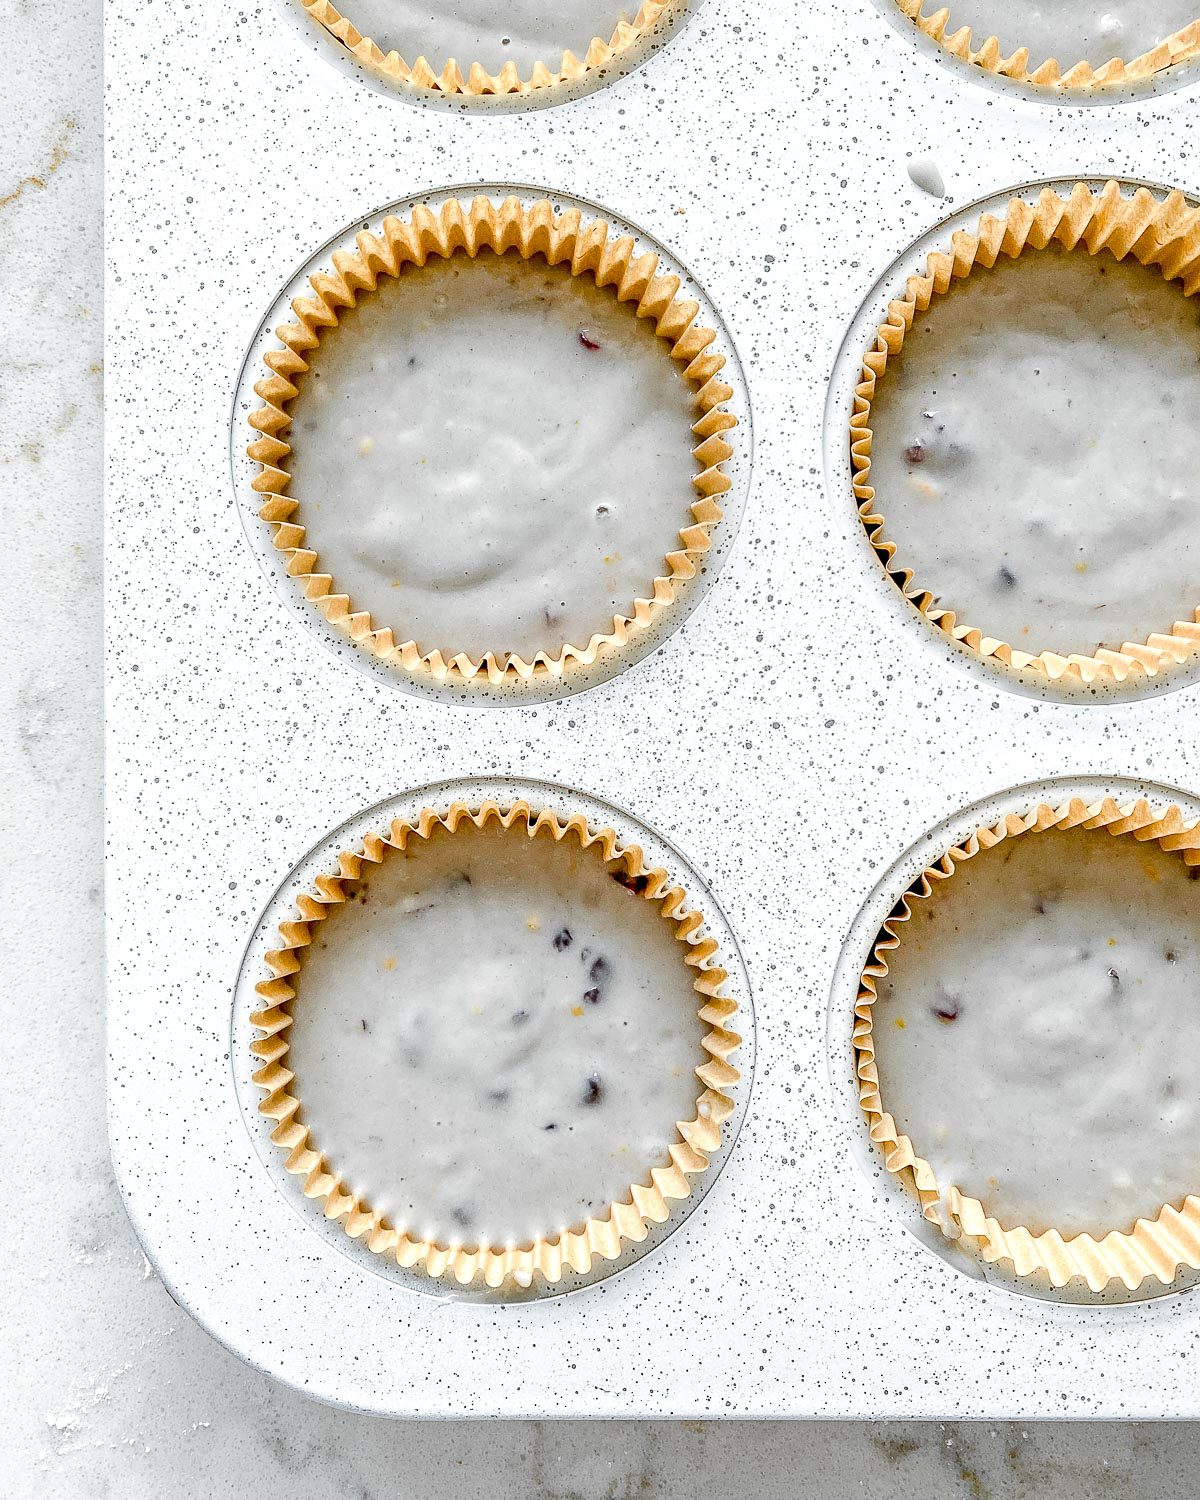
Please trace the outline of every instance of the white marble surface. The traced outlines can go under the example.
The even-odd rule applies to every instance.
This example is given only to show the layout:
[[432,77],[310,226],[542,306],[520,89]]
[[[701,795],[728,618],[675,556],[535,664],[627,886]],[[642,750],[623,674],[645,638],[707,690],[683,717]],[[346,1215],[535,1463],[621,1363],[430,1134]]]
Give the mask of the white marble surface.
[[264,1490],[299,1497],[626,1497],[680,1495],[706,1483],[753,1496],[1037,1496],[1174,1496],[1200,1456],[1200,1426],[1072,1425],[582,1423],[399,1424],[319,1406],[238,1364],[176,1308],[143,1260],[111,1182],[105,1141],[100,943],[101,761],[99,710],[100,389],[100,95],[97,0],[0,0],[8,52],[0,98],[0,271],[12,311],[0,357],[0,502],[7,520],[6,585],[0,597],[8,668],[0,677],[0,819],[6,855],[0,878],[6,929],[0,1062],[7,1160],[15,1166],[0,1333],[0,1496],[211,1498]]

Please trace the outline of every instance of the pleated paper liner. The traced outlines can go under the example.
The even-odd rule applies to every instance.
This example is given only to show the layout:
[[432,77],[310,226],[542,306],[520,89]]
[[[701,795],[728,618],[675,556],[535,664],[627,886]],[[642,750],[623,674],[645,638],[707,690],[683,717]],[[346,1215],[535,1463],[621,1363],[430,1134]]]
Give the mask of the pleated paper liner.
[[932,1167],[898,1126],[881,1096],[873,1036],[873,1009],[878,995],[877,981],[889,973],[887,954],[899,947],[916,903],[929,897],[935,885],[952,877],[958,865],[1009,840],[1054,829],[1105,829],[1113,836],[1156,841],[1164,851],[1176,852],[1188,867],[1200,868],[1200,819],[1189,823],[1175,804],[1157,812],[1143,798],[1120,806],[1111,796],[1090,805],[1077,796],[1058,808],[1042,803],[1026,815],[1010,814],[994,825],[981,827],[928,868],[914,881],[882,927],[860,979],[853,1033],[857,1093],[872,1142],[881,1150],[886,1167],[918,1201],[923,1217],[988,1263],[1009,1262],[1018,1277],[1045,1275],[1056,1289],[1080,1277],[1094,1293],[1117,1281],[1134,1291],[1149,1277],[1169,1286],[1182,1268],[1200,1270],[1200,1187],[1177,1204],[1164,1204],[1154,1219],[1138,1219],[1131,1231],[1114,1230],[1097,1239],[1087,1232],[1067,1239],[1054,1228],[1036,1235],[1024,1226],[1005,1226],[989,1214],[982,1200],[962,1194],[954,1184],[939,1183]]
[[[570,1271],[586,1274],[595,1258],[617,1260],[625,1244],[644,1241],[651,1225],[666,1221],[673,1202],[690,1197],[693,1178],[704,1172],[721,1141],[721,1126],[735,1107],[727,1092],[741,1076],[729,1060],[742,1039],[730,1027],[738,1002],[719,993],[727,978],[714,939],[702,933],[703,918],[689,907],[685,890],[670,885],[665,870],[647,866],[637,845],[622,845],[611,827],[594,831],[579,813],[562,820],[549,810],[535,811],[523,800],[504,808],[489,800],[474,810],[459,801],[442,814],[426,808],[413,820],[395,819],[386,834],[367,834],[360,850],[340,853],[337,875],[317,877],[314,890],[298,897],[296,919],[280,923],[281,946],[265,955],[272,976],[255,986],[265,1005],[250,1018],[262,1035],[250,1048],[260,1064],[252,1080],[265,1095],[259,1111],[276,1122],[270,1139],[286,1154],[285,1170],[301,1179],[305,1196],[322,1202],[325,1215],[377,1254],[394,1257],[398,1264],[465,1285],[477,1279],[492,1288],[531,1285],[536,1274],[554,1284]],[[667,1160],[630,1185],[627,1195],[581,1225],[519,1247],[468,1246],[416,1238],[387,1221],[345,1183],[337,1164],[329,1162],[303,1122],[303,1090],[288,1065],[288,1034],[305,952],[331,908],[348,900],[348,887],[369,878],[370,868],[442,826],[452,833],[466,822],[481,830],[491,825],[524,830],[528,837],[571,841],[594,856],[633,893],[656,905],[681,947],[681,959],[694,973],[698,1017],[707,1027],[695,1073],[701,1085],[694,1118],[679,1124]]]
[[[355,251],[334,251],[332,271],[310,276],[312,295],[291,302],[297,321],[275,330],[284,348],[263,356],[271,375],[254,386],[265,405],[248,418],[259,436],[245,451],[262,468],[252,487],[266,498],[258,514],[272,526],[274,546],[286,555],[286,567],[324,618],[380,659],[436,681],[470,681],[482,673],[493,684],[547,673],[560,678],[575,665],[585,668],[655,623],[677,597],[680,586],[696,576],[699,560],[710,547],[710,531],[724,516],[718,498],[732,486],[722,466],[734,453],[726,437],[738,420],[723,407],[733,390],[718,378],[726,358],[712,348],[715,332],[697,324],[698,303],[679,294],[681,282],[675,274],[660,274],[655,253],[639,253],[631,235],[614,236],[603,219],[584,220],[578,208],[557,213],[547,199],[526,207],[514,196],[500,203],[478,196],[469,205],[453,199],[436,210],[418,205],[407,222],[388,215],[377,234],[363,230],[355,236]],[[515,653],[474,655],[421,647],[387,621],[376,621],[320,570],[318,554],[307,542],[301,499],[289,494],[290,409],[309,366],[305,360],[342,313],[373,293],[382,278],[397,278],[432,257],[476,256],[484,249],[568,266],[572,275],[591,279],[630,307],[630,316],[650,319],[693,391],[696,472],[690,478],[696,494],[679,532],[679,547],[664,558],[660,576],[646,580],[646,592],[581,642],[548,643],[529,660]]]
[[[394,50],[385,53],[372,38],[364,37],[354,25],[352,15],[343,13],[327,0],[301,0],[307,13],[333,35],[357,61],[395,82],[451,95],[523,95],[558,85],[575,82],[588,73],[620,59],[642,43],[671,7],[683,0],[645,0],[631,22],[619,19],[620,5],[614,0],[614,26],[609,38],[579,39],[585,53],[582,59],[565,49],[559,61],[535,62],[527,78],[522,78],[514,62],[509,62],[496,74],[489,73],[479,62],[465,62],[465,68],[453,58],[438,63],[419,55],[411,63]],[[343,0],[352,13],[355,0]]]
[[925,14],[927,0],[895,0],[896,5],[927,37],[955,57],[991,73],[1020,83],[1069,90],[1139,83],[1172,66],[1200,56],[1200,7],[1196,19],[1133,59],[1113,58],[1096,69],[1086,61],[1062,63],[1055,59],[1042,60],[1032,56],[1028,47],[1019,47],[1006,57],[996,36],[986,37],[976,46],[972,26],[958,22],[970,12],[969,0]]
[[1166,281],[1180,281],[1182,296],[1195,296],[1200,289],[1200,213],[1176,190],[1161,199],[1143,187],[1127,198],[1112,180],[1098,193],[1079,183],[1066,198],[1046,187],[1035,205],[1012,197],[1003,216],[983,214],[975,233],[960,231],[953,234],[950,249],[930,251],[924,273],[908,277],[905,296],[889,303],[887,316],[864,360],[854,396],[850,433],[853,491],[869,541],[893,582],[922,615],[954,640],[980,656],[1063,685],[1121,683],[1141,677],[1154,678],[1200,653],[1200,600],[1191,620],[1177,621],[1142,642],[1126,642],[1118,649],[1102,648],[1092,655],[1055,653],[1051,644],[1033,655],[987,633],[983,623],[961,622],[949,601],[943,604],[933,589],[936,579],[918,580],[904,563],[901,545],[890,540],[871,478],[872,431],[871,412],[877,384],[902,349],[916,316],[977,267],[992,268],[1002,255],[1012,257],[1041,250],[1053,241],[1068,249],[1080,248],[1093,256],[1106,249],[1120,260],[1130,255],[1144,265],[1157,267]]

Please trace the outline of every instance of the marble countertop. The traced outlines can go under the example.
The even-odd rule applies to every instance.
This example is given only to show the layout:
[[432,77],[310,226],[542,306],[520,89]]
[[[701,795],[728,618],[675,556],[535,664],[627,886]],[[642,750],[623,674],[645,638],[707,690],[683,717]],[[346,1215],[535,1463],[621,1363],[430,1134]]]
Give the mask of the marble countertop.
[[1200,1424],[1146,1425],[638,1423],[393,1423],[321,1407],[239,1364],[177,1309],[139,1250],[110,1177],[105,1126],[101,960],[102,763],[100,661],[101,442],[101,96],[98,0],[0,0],[10,57],[0,107],[6,145],[0,170],[0,267],[12,313],[0,360],[0,495],[8,525],[7,586],[1,597],[8,666],[0,678],[0,819],[7,853],[0,879],[6,921],[5,1046],[0,1053],[9,1163],[18,1163],[2,1324],[0,1494],[16,1497],[219,1497],[265,1488],[295,1496],[614,1497],[679,1494],[709,1480],[747,1495],[892,1496],[1169,1496],[1200,1454]]

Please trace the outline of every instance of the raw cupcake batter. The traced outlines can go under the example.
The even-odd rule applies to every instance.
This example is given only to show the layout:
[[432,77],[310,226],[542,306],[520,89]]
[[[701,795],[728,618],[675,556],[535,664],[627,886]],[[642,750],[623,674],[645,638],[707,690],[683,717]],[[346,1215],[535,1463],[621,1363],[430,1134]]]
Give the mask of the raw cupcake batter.
[[475,261],[461,254],[387,280],[323,337],[293,408],[291,488],[321,567],[377,627],[391,625],[398,642],[411,638],[425,651],[532,655],[612,631],[614,614],[631,614],[635,598],[649,598],[692,515],[694,393],[649,320],[565,268],[484,252]]
[[[1200,0],[950,0],[950,34],[965,24],[972,29],[972,45],[978,49],[989,37],[997,36],[1004,57],[1023,46],[1029,47],[1031,68],[1053,57],[1064,69],[1084,60],[1096,68],[1115,58],[1130,62],[1200,17]],[[926,3],[923,13],[932,14],[938,7]]]
[[883,1106],[931,1165],[943,1190],[952,1185],[979,1199],[1004,1227],[1057,1228],[1065,1234],[1121,1230],[1200,1189],[1200,885],[1177,854],[1097,829],[1024,834],[963,864],[925,900],[916,900],[881,986],[873,1026]]
[[507,62],[514,62],[522,78],[527,78],[535,62],[541,61],[556,72],[565,51],[570,50],[582,61],[593,38],[609,43],[620,20],[632,21],[638,12],[638,0],[623,4],[621,0],[450,0],[444,4],[429,0],[336,0],[336,8],[351,19],[358,32],[373,39],[384,53],[395,50],[411,65],[422,55],[437,72],[452,57],[465,74],[473,62],[480,62],[489,73],[498,73]]
[[414,838],[410,854],[390,853],[349,902],[326,921],[299,975],[289,1062],[312,1138],[349,1185],[397,1226],[444,1243],[522,1245],[604,1213],[653,1167],[667,1165],[678,1122],[694,1119],[703,1087],[693,1070],[704,1061],[698,998],[672,926],[650,902],[612,878],[595,852],[523,831],[462,826],[453,834],[437,829],[427,845]]
[[1051,246],[971,273],[921,314],[879,384],[869,420],[873,431],[871,482],[896,558],[959,619],[1034,655],[1047,648],[1064,655],[1140,641],[1193,616],[1200,599],[1200,467],[1195,458],[1200,426],[1200,302],[1140,263]]

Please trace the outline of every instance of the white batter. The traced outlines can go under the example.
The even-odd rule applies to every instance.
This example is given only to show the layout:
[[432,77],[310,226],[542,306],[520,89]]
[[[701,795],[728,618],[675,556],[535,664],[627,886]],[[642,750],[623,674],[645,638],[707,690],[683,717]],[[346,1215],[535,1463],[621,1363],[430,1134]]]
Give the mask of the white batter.
[[953,1184],[980,1201],[1004,1227],[1057,1228],[1065,1234],[1130,1229],[1137,1216],[1153,1217],[1161,1205],[1200,1191],[1200,886],[1177,854],[1098,830],[1026,834],[966,862],[926,900],[915,901],[875,1007],[874,1030],[883,1105],[932,1166],[943,1191]]
[[879,384],[869,420],[873,431],[871,482],[896,558],[959,619],[1024,650],[1090,654],[1101,644],[1116,647],[1192,618],[1200,599],[1200,468],[1195,441],[1200,425],[1200,302],[1140,263],[1053,246],[973,272],[921,315]]
[[527,78],[535,62],[541,61],[557,72],[564,52],[570,50],[582,61],[593,38],[609,43],[619,21],[632,21],[639,10],[638,0],[478,0],[448,0],[448,4],[427,0],[335,0],[337,10],[349,18],[360,33],[373,39],[383,52],[397,51],[410,65],[423,55],[437,73],[448,59],[455,59],[465,75],[474,61],[495,75],[508,62],[513,62],[522,78]]
[[563,268],[483,251],[475,261],[461,254],[387,280],[324,336],[293,407],[291,487],[320,566],[357,608],[427,651],[532,655],[612,631],[614,614],[631,615],[635,598],[649,598],[692,515],[694,393],[651,325],[613,295]]
[[[1024,45],[1029,48],[1031,69],[1052,57],[1065,69],[1082,60],[1096,68],[1116,57],[1130,62],[1200,17],[1200,0],[950,0],[950,34],[965,24],[971,27],[973,47],[978,48],[990,37],[997,37],[1005,57]],[[938,7],[927,3],[923,8],[928,16]]]
[[398,1227],[443,1243],[522,1245],[601,1214],[656,1166],[667,1165],[678,1122],[696,1118],[704,1028],[682,948],[658,907],[611,878],[596,853],[494,826],[482,832],[465,826],[386,857],[351,902],[327,919],[300,972],[288,1062],[314,1142],[349,1186]]

